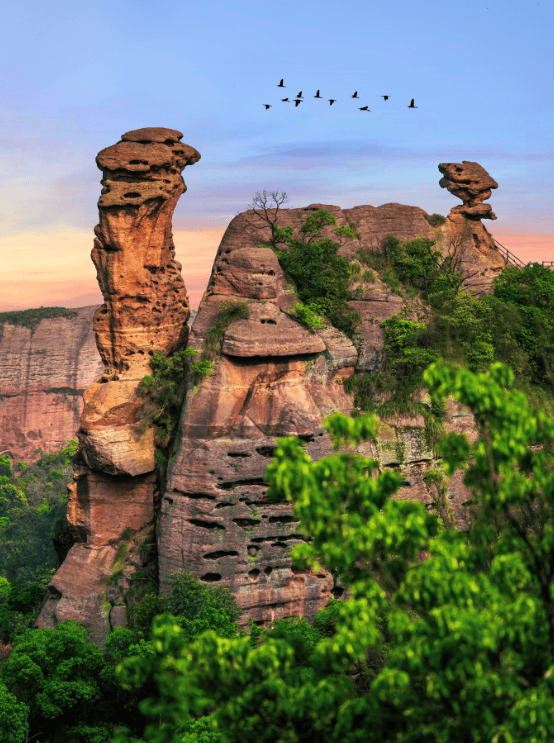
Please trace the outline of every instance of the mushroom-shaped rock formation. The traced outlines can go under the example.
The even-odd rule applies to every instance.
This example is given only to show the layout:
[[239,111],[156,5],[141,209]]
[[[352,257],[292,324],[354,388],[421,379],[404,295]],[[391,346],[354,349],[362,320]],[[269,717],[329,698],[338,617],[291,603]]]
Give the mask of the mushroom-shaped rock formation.
[[116,555],[110,546],[125,534],[151,534],[154,517],[154,504],[158,491],[153,427],[143,431],[140,425],[146,399],[138,390],[142,377],[151,372],[151,358],[157,350],[167,354],[187,344],[189,305],[172,238],[172,216],[177,200],[187,190],[180,171],[201,159],[197,150],[181,142],[182,133],[167,128],[147,128],[125,133],[120,142],[99,152],[96,163],[103,172],[102,193],[98,203],[100,218],[91,255],[105,302],[95,313],[94,324],[97,345],[105,367],[103,376],[86,389],[78,433],[79,445],[74,461],[74,480],[69,487],[66,533],[74,543],[50,585],[50,596],[37,619],[37,626],[51,626],[67,617],[91,623],[95,640],[102,642],[111,628],[121,622],[124,611],[122,594],[111,588],[111,598],[99,591]]
[[191,330],[190,347],[202,352],[208,332],[231,300],[249,303],[249,318],[234,321],[222,335],[222,354],[216,361],[213,373],[195,387],[190,382],[181,422],[181,442],[170,464],[166,490],[162,498],[158,534],[158,553],[161,590],[170,590],[171,574],[183,567],[194,572],[202,580],[229,587],[244,611],[242,621],[266,622],[282,617],[297,615],[312,618],[334,589],[332,577],[325,571],[315,573],[292,569],[289,549],[307,538],[299,530],[290,504],[269,502],[264,474],[276,447],[276,436],[299,435],[307,441],[307,450],[314,460],[333,452],[323,425],[324,417],[336,410],[348,413],[352,407],[341,382],[352,373],[358,354],[348,338],[332,327],[311,333],[296,320],[289,307],[297,301],[273,252],[267,248],[244,247],[223,242],[216,258],[212,275]]
[[451,211],[466,215],[470,219],[476,220],[485,219],[496,220],[496,216],[492,211],[492,206],[481,203],[492,196],[492,189],[498,188],[498,184],[487,172],[482,166],[475,162],[464,161],[460,163],[442,163],[437,167],[443,175],[439,182],[440,188],[446,188],[453,194],[463,200],[463,205],[455,207]]
[[481,222],[482,219],[497,220],[490,204],[481,203],[490,197],[493,189],[498,188],[498,183],[476,162],[462,161],[462,163],[442,163],[437,167],[443,176],[439,182],[440,187],[447,189],[462,200],[463,204],[452,208],[447,218],[447,222],[439,229],[438,243],[444,253],[452,256],[455,264],[467,279],[466,287],[477,294],[490,293],[493,280],[505,267],[506,261],[497,249],[494,239]]

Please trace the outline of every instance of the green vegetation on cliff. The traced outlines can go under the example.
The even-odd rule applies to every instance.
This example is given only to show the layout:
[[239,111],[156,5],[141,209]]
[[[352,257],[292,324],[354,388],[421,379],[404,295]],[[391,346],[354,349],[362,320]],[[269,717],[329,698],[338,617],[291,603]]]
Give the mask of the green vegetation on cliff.
[[344,387],[354,394],[355,403],[361,410],[385,415],[395,412],[426,412],[413,394],[423,387],[423,372],[429,363],[440,358],[477,372],[485,370],[492,362],[499,361],[510,365],[514,371],[517,386],[528,394],[531,403],[554,411],[552,370],[554,365],[554,272],[538,264],[507,268],[493,281],[493,295],[478,297],[465,290],[463,277],[454,256],[443,256],[431,240],[420,238],[405,242],[389,235],[383,242],[382,254],[358,251],[356,258],[380,272],[394,290],[406,293],[406,308],[381,324],[384,334],[384,353],[380,368],[374,372],[353,376]]
[[[140,708],[152,719],[146,735],[148,742],[180,743],[179,724],[189,716],[209,715],[203,723],[225,743],[262,742],[407,743],[411,741],[522,743],[549,742],[554,704],[554,627],[553,510],[554,424],[548,416],[529,407],[524,394],[513,389],[514,378],[509,368],[499,363],[480,374],[435,363],[423,374],[433,398],[444,399],[450,394],[473,411],[481,434],[472,446],[463,435],[451,433],[439,443],[448,476],[461,467],[466,468],[465,480],[487,517],[466,533],[439,529],[439,521],[419,503],[392,499],[402,480],[390,469],[378,473],[378,463],[349,450],[313,463],[296,437],[280,439],[273,463],[269,467],[270,497],[292,501],[302,529],[314,539],[293,549],[298,568],[324,566],[350,588],[350,599],[336,603],[328,637],[279,627],[261,636],[224,639],[209,631],[189,643],[171,617],[158,617],[152,626],[153,653],[125,659],[116,674],[128,691],[152,674],[157,684],[156,694]],[[335,413],[325,424],[337,448],[376,437],[376,419],[370,415],[353,419]]]
[[0,313],[0,329],[3,329],[4,324],[7,323],[14,325],[20,325],[34,330],[43,319],[61,317],[65,317],[70,318],[76,316],[76,312],[63,307],[41,307],[32,309],[10,311]]

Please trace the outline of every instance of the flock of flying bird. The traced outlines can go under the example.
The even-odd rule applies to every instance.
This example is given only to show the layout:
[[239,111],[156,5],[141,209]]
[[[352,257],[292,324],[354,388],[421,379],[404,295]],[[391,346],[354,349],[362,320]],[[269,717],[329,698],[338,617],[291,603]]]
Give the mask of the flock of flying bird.
[[[304,100],[302,97],[302,90],[294,100],[296,107]],[[414,99],[411,99],[411,103],[407,108],[419,108],[414,105]],[[285,88],[282,78],[277,87]],[[370,111],[367,106],[363,107],[360,107],[359,110],[364,111]],[[318,90],[314,98],[322,98],[320,95],[320,91]],[[357,91],[350,97],[355,98],[359,98]],[[265,106],[266,110],[273,106],[269,104],[261,104]],[[337,99],[328,99],[331,106]],[[384,101],[388,100],[389,96],[387,95],[383,95]],[[288,102],[290,98],[281,99],[282,102]]]

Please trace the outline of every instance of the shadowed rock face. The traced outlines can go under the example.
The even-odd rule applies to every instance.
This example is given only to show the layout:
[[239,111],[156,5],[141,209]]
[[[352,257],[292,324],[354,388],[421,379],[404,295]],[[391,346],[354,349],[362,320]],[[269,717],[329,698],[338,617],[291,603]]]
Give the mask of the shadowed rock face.
[[110,546],[126,530],[135,535],[149,528],[154,518],[154,501],[158,492],[153,426],[141,434],[138,429],[145,399],[138,391],[142,377],[151,371],[150,361],[155,351],[169,353],[187,343],[190,310],[179,263],[175,262],[171,220],[177,199],[187,190],[180,171],[201,159],[196,149],[181,143],[182,133],[170,129],[149,128],[125,133],[120,142],[99,152],[96,163],[103,172],[102,193],[98,203],[100,218],[91,254],[105,302],[93,315],[97,347],[105,365],[104,374],[86,389],[78,433],[79,447],[74,462],[74,482],[69,485],[67,530],[74,543],[50,585],[51,591],[37,621],[38,627],[52,626],[66,616],[92,624],[94,638],[102,643],[111,627],[120,624],[125,611],[121,600],[110,602],[101,589],[115,559]]

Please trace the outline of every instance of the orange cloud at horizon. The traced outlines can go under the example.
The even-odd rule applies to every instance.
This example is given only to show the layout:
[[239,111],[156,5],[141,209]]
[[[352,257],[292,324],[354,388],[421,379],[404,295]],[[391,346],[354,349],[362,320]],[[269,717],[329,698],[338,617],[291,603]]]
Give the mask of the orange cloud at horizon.
[[[2,279],[0,283],[0,312],[54,305],[74,307],[103,303],[96,279],[96,271],[90,257],[94,229],[59,228],[48,231],[28,232],[10,236],[0,236],[0,254],[2,258]],[[208,229],[175,230],[176,259],[182,264],[182,272],[192,309],[197,307],[209,280],[214,259],[226,226]],[[495,239],[524,262],[539,261],[554,261],[554,235],[543,233],[529,234],[507,224],[496,230],[493,225],[486,225]]]

